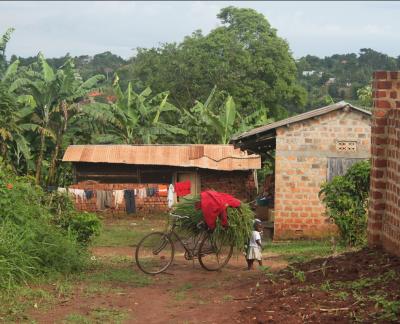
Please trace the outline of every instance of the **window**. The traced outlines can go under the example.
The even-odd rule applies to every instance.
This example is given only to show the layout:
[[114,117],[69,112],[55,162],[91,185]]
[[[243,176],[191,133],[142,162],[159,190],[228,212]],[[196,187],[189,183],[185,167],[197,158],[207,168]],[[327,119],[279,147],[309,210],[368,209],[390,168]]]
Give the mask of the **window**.
[[357,148],[357,141],[337,141],[336,144],[336,150],[339,152],[355,152]]
[[360,158],[345,158],[331,157],[333,158],[328,158],[328,164],[327,181],[331,181],[334,177],[340,175],[344,175],[347,171],[353,164],[363,160],[365,159]]

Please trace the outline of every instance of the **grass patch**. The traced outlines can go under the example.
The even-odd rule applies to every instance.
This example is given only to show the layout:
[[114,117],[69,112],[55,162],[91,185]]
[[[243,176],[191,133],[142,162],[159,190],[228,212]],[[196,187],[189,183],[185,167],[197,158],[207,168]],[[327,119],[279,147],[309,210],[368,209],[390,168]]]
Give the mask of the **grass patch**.
[[86,316],[79,314],[70,314],[61,322],[64,324],[90,324],[90,319]]
[[234,297],[231,295],[224,295],[223,297],[223,301],[232,301]]
[[268,243],[264,245],[264,251],[269,252],[275,253],[279,254],[290,263],[305,262],[318,257],[325,257],[334,253],[339,253],[344,251],[347,249],[345,247],[334,245],[329,241],[325,240],[318,241],[304,240],[298,240],[296,241],[286,242]]
[[167,223],[167,217],[156,216],[150,220],[139,218],[141,219],[122,219],[111,224],[105,222],[99,236],[93,241],[93,246],[107,246],[111,247],[120,246],[135,246],[141,240],[143,236],[152,231],[164,231]]
[[127,317],[127,313],[122,311],[110,308],[94,308],[87,316],[80,314],[69,314],[61,323],[68,324],[76,324],[109,323],[118,324],[123,322]]
[[28,321],[29,319],[26,314],[27,310],[34,308],[46,310],[55,303],[56,297],[46,290],[27,287],[14,288],[13,292],[6,294],[0,295],[0,323],[13,323],[17,322]]
[[186,299],[186,295],[187,291],[193,288],[193,285],[190,283],[186,283],[180,286],[175,289],[174,290],[174,300],[178,301],[182,301],[182,300]]
[[91,282],[102,283],[125,283],[132,284],[139,287],[145,286],[151,284],[152,281],[150,277],[144,274],[135,271],[131,268],[118,268],[114,269],[104,269],[100,272],[90,273],[86,274],[86,280]]

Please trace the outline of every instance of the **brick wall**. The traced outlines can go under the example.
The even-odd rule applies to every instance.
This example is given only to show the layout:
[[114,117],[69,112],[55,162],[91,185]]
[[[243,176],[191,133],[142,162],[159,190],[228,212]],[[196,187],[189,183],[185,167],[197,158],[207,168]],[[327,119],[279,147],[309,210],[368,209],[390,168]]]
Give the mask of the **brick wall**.
[[[338,110],[333,112],[277,129],[276,148],[275,179],[275,224],[274,239],[278,240],[303,237],[316,238],[327,236],[335,232],[336,228],[325,214],[325,208],[318,195],[322,183],[327,180],[327,169],[328,157],[365,158],[370,158],[370,116],[353,110]],[[357,140],[357,152],[337,152],[336,142],[341,140]]]
[[[89,190],[132,190],[142,188],[153,188],[158,186],[158,184],[125,184],[94,183],[93,181],[84,181],[70,186],[70,188]],[[136,209],[137,213],[146,214],[157,212],[165,212],[168,210],[167,197],[156,197],[158,196],[142,198],[136,196],[135,199]],[[78,210],[90,211],[94,212],[97,210],[96,205],[96,196],[90,199],[82,202],[79,198],[75,201],[75,205]],[[104,212],[110,214],[122,215],[126,214],[125,201],[116,208],[115,207],[106,209]]]
[[[199,171],[201,182],[201,190],[212,189],[230,194],[239,199],[245,201],[249,201],[254,198],[255,192],[255,185],[252,171],[217,171],[200,169]],[[142,188],[148,188],[157,187],[159,184],[122,184],[96,183],[92,181],[83,181],[70,186],[69,188],[92,190],[130,190]],[[152,197],[140,198],[136,195],[135,200],[137,213],[146,214],[168,211],[167,197]],[[75,205],[78,210],[92,211],[96,212],[96,198],[94,197],[86,201],[76,200]],[[105,213],[120,215],[126,214],[125,201],[117,208],[106,209]]]
[[370,200],[368,226],[368,240],[370,245],[381,245],[388,250],[400,256],[400,72],[378,71],[374,73],[373,92],[374,104],[371,141],[372,143],[372,163]]
[[248,202],[254,199],[256,194],[256,189],[253,175],[253,171],[222,171],[204,170],[199,170],[201,182],[201,190],[213,189],[214,190],[227,193],[243,201],[247,201]]

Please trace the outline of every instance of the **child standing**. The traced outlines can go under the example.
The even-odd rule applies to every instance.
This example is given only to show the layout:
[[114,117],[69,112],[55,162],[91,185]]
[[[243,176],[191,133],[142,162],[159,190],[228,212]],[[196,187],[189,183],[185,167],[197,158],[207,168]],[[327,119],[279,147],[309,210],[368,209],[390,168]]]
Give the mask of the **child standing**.
[[248,266],[248,270],[251,270],[253,267],[254,260],[257,260],[260,266],[262,266],[262,255],[261,248],[262,250],[261,239],[262,226],[260,220],[256,219],[254,223],[254,229],[252,232],[249,242],[246,255],[246,259]]

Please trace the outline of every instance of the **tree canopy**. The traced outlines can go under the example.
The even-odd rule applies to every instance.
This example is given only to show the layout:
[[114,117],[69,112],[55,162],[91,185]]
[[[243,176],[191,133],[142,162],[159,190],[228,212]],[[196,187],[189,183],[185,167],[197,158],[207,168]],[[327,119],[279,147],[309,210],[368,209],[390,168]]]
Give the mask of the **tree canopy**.
[[167,43],[158,48],[145,49],[139,47],[138,52],[129,65],[124,67],[121,75],[131,81],[135,88],[142,89],[145,85],[149,86],[157,92],[169,88],[172,102],[179,107],[190,107],[198,100],[204,101],[214,86],[225,91],[234,98],[239,113],[246,114],[259,110],[269,111],[270,117],[281,118],[287,116],[287,109],[298,112],[304,106],[306,98],[305,92],[296,81],[297,72],[295,62],[290,52],[287,42],[280,38],[264,16],[252,9],[247,9],[228,7],[221,10],[217,17],[221,20],[222,26],[212,30],[209,34],[203,35],[201,31],[195,31],[192,35],[185,37],[182,43]]

